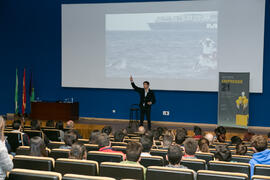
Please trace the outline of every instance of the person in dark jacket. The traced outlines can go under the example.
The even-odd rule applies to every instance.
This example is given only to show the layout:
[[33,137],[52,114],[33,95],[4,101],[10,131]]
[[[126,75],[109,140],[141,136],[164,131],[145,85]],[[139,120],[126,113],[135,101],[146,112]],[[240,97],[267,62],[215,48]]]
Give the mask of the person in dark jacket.
[[136,86],[133,80],[133,78],[131,75],[130,80],[131,84],[134,90],[139,93],[140,97],[140,105],[139,103],[140,109],[140,126],[143,126],[144,118],[145,114],[148,122],[148,130],[151,130],[151,116],[150,118],[151,112],[151,108],[153,104],[155,104],[156,101],[154,93],[149,87],[150,83],[148,81],[144,81],[143,84],[143,88],[140,88]]

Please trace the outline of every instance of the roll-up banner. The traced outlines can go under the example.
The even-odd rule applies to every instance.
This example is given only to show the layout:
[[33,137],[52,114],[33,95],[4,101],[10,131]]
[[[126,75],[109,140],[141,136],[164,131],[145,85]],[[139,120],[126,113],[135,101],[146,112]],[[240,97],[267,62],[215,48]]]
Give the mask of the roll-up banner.
[[218,106],[218,125],[229,127],[247,128],[248,124],[249,116],[249,89],[250,73],[237,73],[223,72],[219,72],[219,83]]

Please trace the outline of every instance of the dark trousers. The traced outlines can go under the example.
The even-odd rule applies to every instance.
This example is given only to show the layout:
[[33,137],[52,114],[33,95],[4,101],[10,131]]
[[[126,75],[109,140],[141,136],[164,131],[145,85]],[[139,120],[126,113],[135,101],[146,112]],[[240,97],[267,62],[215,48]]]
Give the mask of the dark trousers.
[[146,116],[146,118],[148,122],[148,130],[151,130],[151,121],[150,116],[151,112],[151,108],[140,107],[140,126],[143,126],[144,118],[145,114]]

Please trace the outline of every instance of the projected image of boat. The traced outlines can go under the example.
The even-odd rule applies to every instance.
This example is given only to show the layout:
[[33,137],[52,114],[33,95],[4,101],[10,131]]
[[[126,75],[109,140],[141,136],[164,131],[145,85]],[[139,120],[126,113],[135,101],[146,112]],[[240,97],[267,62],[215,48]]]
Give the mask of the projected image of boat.
[[188,30],[192,31],[197,30],[216,30],[218,25],[217,24],[217,15],[207,15],[191,14],[187,14],[189,15],[169,16],[161,16],[156,18],[155,22],[149,23],[148,24],[150,29],[153,30]]

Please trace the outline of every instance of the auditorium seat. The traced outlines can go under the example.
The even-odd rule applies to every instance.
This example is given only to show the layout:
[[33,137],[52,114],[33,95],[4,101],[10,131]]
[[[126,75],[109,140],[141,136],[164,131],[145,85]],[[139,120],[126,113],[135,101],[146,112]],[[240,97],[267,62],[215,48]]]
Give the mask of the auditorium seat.
[[250,165],[247,163],[240,163],[232,162],[216,161],[210,161],[208,167],[209,170],[220,171],[229,172],[233,172],[244,173],[250,176]]
[[232,155],[232,161],[245,163],[249,163],[249,162],[252,157],[250,156],[235,155]]
[[120,153],[111,153],[107,152],[93,151],[89,151],[87,155],[87,159],[90,160],[96,161],[100,164],[102,162],[119,162],[123,161],[123,155]]
[[83,144],[88,144],[89,143],[89,139],[78,139],[78,143],[79,142]]
[[270,180],[270,176],[266,176],[254,175],[253,177],[252,175],[252,180]]
[[[30,146],[19,146],[16,151],[16,155],[30,155]],[[47,155],[48,154],[50,153],[50,149],[46,148]]]
[[29,136],[30,140],[32,137],[38,136],[42,138],[44,138],[43,135],[42,131],[34,130],[25,130],[24,133],[25,133]]
[[4,136],[7,137],[7,140],[9,144],[11,147],[11,152],[16,152],[16,151],[19,146],[23,146],[24,145],[23,142],[23,138],[22,133],[18,132],[14,132],[4,131]]
[[254,171],[254,175],[257,175],[270,176],[270,165],[263,165],[257,164],[256,166],[255,164]]
[[19,146],[16,151],[16,155],[29,155],[30,153],[30,146]]
[[189,169],[173,168],[163,167],[155,166],[151,166],[147,168],[146,179],[149,180],[160,180],[158,179],[167,180],[181,180],[179,179],[188,180],[194,180],[195,173],[194,171]]
[[55,171],[60,173],[63,175],[68,173],[75,174],[87,175],[96,176],[98,173],[98,164],[96,161],[84,160],[78,160],[72,159],[60,158],[56,160],[55,165]]
[[124,146],[112,146],[112,150],[116,151],[120,151],[124,153],[125,155],[126,153],[126,147]]
[[20,169],[13,169],[9,174],[9,180],[61,180],[62,178],[61,174],[55,172],[41,171],[34,170]]
[[159,156],[163,157],[164,161],[168,161],[166,159],[166,157],[168,151],[167,150],[155,149],[151,149],[150,154],[154,156]]
[[202,159],[206,161],[207,164],[208,162],[214,160],[214,154],[212,153],[196,153],[195,155],[198,159]]
[[60,131],[56,129],[44,129],[42,130],[45,135],[47,136],[50,141],[61,141],[60,135]]
[[153,166],[164,166],[164,161],[163,157],[159,156],[142,156],[141,159],[140,164],[144,166],[144,167]]
[[100,166],[100,176],[111,177],[117,179],[130,179],[143,180],[144,178],[144,171],[143,173],[144,167],[140,165],[123,164],[119,163],[106,162],[102,162]]
[[49,152],[49,157],[51,157],[55,159],[62,158],[68,158],[69,156],[70,150],[68,149],[52,149],[50,153]]
[[36,170],[51,171],[55,168],[54,167],[55,162],[53,158],[47,157],[38,157],[32,156],[16,155],[13,160],[14,166],[14,168],[18,168],[27,169]]
[[61,179],[64,180],[116,180],[113,178],[108,177],[94,176],[89,176],[81,175],[71,174],[67,174]]
[[111,142],[111,146],[127,146],[127,143],[123,142]]
[[56,149],[60,147],[61,146],[65,145],[65,143],[63,142],[50,141],[48,144],[48,148],[51,149]]
[[99,149],[98,145],[96,144],[84,144],[84,146],[85,146],[87,151],[98,151]]
[[199,170],[197,173],[197,180],[247,180],[249,179],[247,175],[242,173],[233,173],[213,171],[205,170]]
[[205,170],[206,168],[206,161],[201,159],[182,159],[181,162],[181,164],[195,171],[201,170]]

